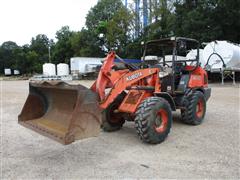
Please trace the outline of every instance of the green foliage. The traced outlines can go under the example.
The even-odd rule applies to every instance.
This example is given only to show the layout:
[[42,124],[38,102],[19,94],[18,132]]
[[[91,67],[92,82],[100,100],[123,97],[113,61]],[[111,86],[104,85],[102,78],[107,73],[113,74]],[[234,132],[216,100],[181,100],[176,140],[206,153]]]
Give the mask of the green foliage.
[[128,12],[126,8],[122,8],[118,10],[112,18],[107,24],[106,28],[107,30],[105,36],[106,40],[105,38],[106,43],[104,44],[105,46],[108,50],[113,49],[120,55],[125,56],[125,50],[127,45],[131,42],[131,38],[130,33],[132,25],[132,17],[130,13]]
[[68,26],[65,26],[60,29],[60,30],[56,32],[56,35],[57,43],[53,46],[52,51],[53,58],[52,62],[57,64],[58,63],[69,63],[70,58],[72,57],[74,53],[72,48],[71,45],[71,37],[73,36],[73,32],[71,31],[70,30]]
[[[176,36],[184,36],[197,39],[201,42],[209,42],[215,40],[228,40],[236,43],[240,43],[240,0],[176,0],[151,0],[149,6],[149,17],[150,25],[143,30],[137,40],[133,35],[136,27],[141,27],[141,24],[135,25],[136,17],[134,11],[125,8],[121,0],[99,0],[97,4],[88,12],[86,19],[86,27],[76,32],[70,30],[68,26],[64,26],[56,32],[56,43],[51,40],[44,34],[40,34],[32,39],[30,45],[19,46],[14,42],[10,41],[4,42],[0,47],[0,73],[3,73],[4,68],[19,69],[23,74],[42,73],[42,64],[50,61],[56,64],[62,62],[69,63],[70,58],[74,56],[91,57],[104,57],[109,50],[115,50],[121,56],[125,58],[141,58],[142,54],[142,50],[141,41],[146,41],[152,39],[158,39],[163,37]],[[49,46],[51,51],[49,60]]]
[[[87,30],[92,36],[91,38],[93,42],[101,52],[107,52],[112,49],[116,50],[120,55],[124,55],[125,53],[124,51],[126,46],[131,40],[131,32],[132,28],[133,16],[131,12],[124,7],[121,0],[102,0],[98,1],[97,5],[92,8],[89,12],[86,18],[86,24]],[[104,35],[101,37],[99,36]]]
[[15,58],[14,60],[16,53],[16,49],[18,49],[19,48],[17,44],[16,43],[11,41],[6,41],[8,42],[4,42],[1,47],[1,53],[0,58],[2,62],[2,66],[7,68],[11,68],[13,67],[15,63]]
[[41,72],[41,67],[42,63],[39,63],[38,58],[39,60],[39,55],[36,53],[38,52],[32,51],[31,50],[26,53],[26,57],[25,66],[29,68],[27,71],[27,73],[30,73]]
[[42,70],[41,67],[43,64],[49,61],[48,50],[50,41],[47,36],[43,34],[39,34],[34,38],[32,38],[31,43],[29,47],[29,51],[26,54],[26,64],[29,65],[30,69],[27,70],[27,73],[41,73]]
[[201,0],[197,1],[185,1],[182,3],[176,3],[175,6],[176,7],[175,14],[176,19],[175,24],[175,34],[177,35],[186,36],[190,37],[195,38],[203,42],[204,41],[208,42],[214,40],[228,40],[234,42],[240,42],[240,20],[239,22],[240,14],[240,1],[230,0]]
[[95,31],[97,28],[102,22],[111,20],[115,13],[118,9],[123,7],[121,0],[99,0],[97,4],[89,11],[87,16],[86,19],[86,25],[87,29],[91,31]]
[[[34,38],[32,38],[30,46],[30,49],[33,51],[37,51],[39,55],[44,56],[47,54],[48,54],[48,52],[49,40],[47,36],[43,34],[40,34],[38,35]],[[48,57],[41,57],[43,61],[47,62],[48,61]]]
[[74,32],[74,33],[71,39],[71,45],[74,52],[74,56],[91,57],[103,57],[104,55],[104,54],[101,50],[97,42],[99,41],[97,37],[93,35],[95,34],[89,30],[83,29],[79,32]]

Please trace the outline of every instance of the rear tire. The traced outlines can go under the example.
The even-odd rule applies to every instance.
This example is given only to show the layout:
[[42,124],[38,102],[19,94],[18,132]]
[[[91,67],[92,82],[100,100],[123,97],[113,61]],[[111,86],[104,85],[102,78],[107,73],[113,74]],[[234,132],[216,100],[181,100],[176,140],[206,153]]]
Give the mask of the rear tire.
[[142,141],[153,144],[155,144],[163,142],[168,135],[170,131],[172,123],[172,113],[171,108],[169,104],[165,99],[158,97],[151,97],[146,99],[139,105],[139,106],[136,112],[135,123],[135,125],[138,135]]
[[119,105],[121,104],[123,100],[126,95],[126,93],[124,92],[118,96],[115,100],[115,101],[110,104],[107,109],[105,109],[102,113],[102,129],[107,132],[111,132],[116,131],[122,128],[123,125],[125,121],[124,116],[123,118],[122,113],[115,113],[114,110],[118,109]]
[[182,122],[192,125],[197,125],[201,124],[205,116],[206,110],[206,100],[203,93],[199,91],[196,91],[191,94],[186,96],[184,100],[184,110],[181,110]]

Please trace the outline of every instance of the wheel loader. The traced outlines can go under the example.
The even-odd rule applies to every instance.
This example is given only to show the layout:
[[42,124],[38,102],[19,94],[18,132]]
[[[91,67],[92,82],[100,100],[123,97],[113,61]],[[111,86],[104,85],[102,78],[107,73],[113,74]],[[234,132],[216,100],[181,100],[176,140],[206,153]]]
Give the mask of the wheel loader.
[[[144,50],[142,59],[142,63],[139,67],[126,63],[114,52],[109,52],[101,68],[97,78],[90,89],[80,85],[72,85],[59,81],[30,81],[29,86],[29,94],[21,113],[18,118],[20,124],[41,134],[49,137],[63,144],[69,144],[77,140],[98,135],[101,128],[105,131],[115,131],[120,129],[123,125],[125,121],[133,121],[138,135],[143,142],[155,144],[163,142],[170,132],[172,125],[172,112],[180,109],[182,122],[191,125],[198,125],[202,123],[204,119],[206,111],[206,101],[210,98],[211,90],[208,86],[208,77],[206,71],[200,67],[199,60],[199,45],[198,41],[193,39],[180,37],[171,37],[162,39],[149,41],[144,44]],[[193,59],[185,59],[186,53],[192,49],[197,49],[197,56]],[[113,62],[117,58],[124,64],[124,68],[118,68]]]

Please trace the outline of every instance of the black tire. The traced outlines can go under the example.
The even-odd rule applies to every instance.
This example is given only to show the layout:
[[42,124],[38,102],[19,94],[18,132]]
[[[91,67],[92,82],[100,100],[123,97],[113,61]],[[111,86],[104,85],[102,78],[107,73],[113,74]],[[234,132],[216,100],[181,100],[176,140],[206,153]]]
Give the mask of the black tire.
[[104,131],[109,132],[117,131],[117,130],[121,129],[125,121],[124,116],[123,118],[122,113],[115,113],[114,110],[118,109],[119,106],[123,100],[126,95],[126,93],[124,92],[118,96],[115,100],[115,101],[110,104],[107,109],[105,109],[102,113],[102,126],[101,126]]
[[136,112],[135,123],[135,127],[137,131],[138,135],[142,141],[153,144],[155,144],[163,142],[168,135],[170,131],[172,124],[172,113],[171,108],[169,104],[165,99],[158,97],[152,97],[145,99],[139,106]]
[[206,111],[206,101],[205,97],[203,93],[199,91],[194,91],[196,92],[193,92],[189,95],[187,95],[184,97],[184,101],[183,105],[185,109],[181,110],[182,122],[192,125],[198,125],[202,123],[204,119]]

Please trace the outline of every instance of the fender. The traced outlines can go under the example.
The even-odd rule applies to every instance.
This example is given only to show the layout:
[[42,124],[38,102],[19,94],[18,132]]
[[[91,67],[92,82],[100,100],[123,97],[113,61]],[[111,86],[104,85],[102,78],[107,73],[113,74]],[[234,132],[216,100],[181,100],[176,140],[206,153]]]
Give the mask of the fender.
[[175,111],[176,111],[176,106],[174,101],[172,97],[169,93],[165,92],[160,92],[158,93],[154,93],[155,96],[164,98],[164,99],[168,101],[170,105],[172,110]]
[[202,88],[196,88],[192,90],[197,91],[199,91],[203,93],[206,100],[207,102],[211,95],[211,88],[209,87],[204,87]]

